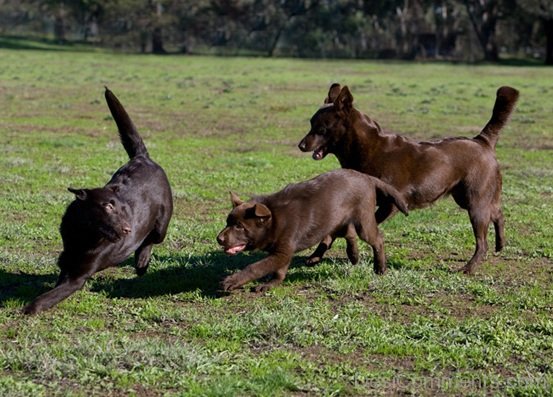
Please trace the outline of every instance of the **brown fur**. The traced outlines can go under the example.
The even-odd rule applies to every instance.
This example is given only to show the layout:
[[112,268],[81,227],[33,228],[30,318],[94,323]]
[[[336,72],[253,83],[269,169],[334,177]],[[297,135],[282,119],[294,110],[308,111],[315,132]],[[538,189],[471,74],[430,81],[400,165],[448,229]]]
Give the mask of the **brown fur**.
[[386,269],[383,241],[378,229],[374,214],[377,195],[385,196],[403,212],[407,213],[406,204],[401,195],[392,187],[377,179],[355,171],[342,169],[329,172],[305,182],[289,185],[284,189],[271,195],[254,197],[249,202],[244,202],[231,192],[233,208],[228,217],[226,226],[217,237],[218,242],[222,245],[227,253],[233,255],[244,250],[263,250],[269,253],[268,257],[250,265],[241,271],[225,278],[222,283],[223,290],[229,291],[237,288],[249,282],[271,274],[275,277],[269,282],[257,287],[255,291],[263,291],[279,283],[284,279],[294,253],[303,250],[323,241],[315,253],[309,258],[308,263],[313,264],[317,263],[336,237],[346,237],[348,257],[353,264],[358,263],[357,235],[373,248],[375,273],[384,273]]
[[[491,118],[480,134],[472,138],[450,138],[429,142],[418,142],[397,134],[384,133],[377,122],[353,107],[353,98],[347,86],[342,87],[338,84],[333,84],[323,106],[311,118],[311,129],[298,146],[304,152],[313,151],[313,158],[317,161],[334,152],[343,168],[349,168],[377,177],[393,186],[404,195],[410,210],[428,206],[447,194],[451,194],[458,205],[468,211],[476,241],[475,253],[462,270],[466,273],[472,273],[477,265],[483,261],[487,251],[487,233],[490,222],[494,225],[496,237],[496,251],[500,251],[505,244],[504,221],[500,201],[502,182],[499,166],[495,156],[495,147],[499,132],[506,123],[518,98],[518,91],[510,87],[498,88],[496,101]],[[376,217],[379,224],[393,215],[397,210],[388,200],[379,200]]]
[[122,166],[104,187],[89,189],[68,189],[75,194],[75,199],[68,207],[62,219],[60,231],[63,242],[63,250],[58,259],[60,273],[55,287],[41,295],[23,309],[25,314],[34,314],[50,308],[83,287],[87,279],[98,272],[121,263],[134,252],[137,275],[143,275],[146,271],[150,261],[153,245],[161,243],[165,237],[173,209],[173,202],[169,182],[163,169],[150,158],[143,141],[125,109],[114,94],[106,88],[105,97],[113,117],[118,127],[121,141],[129,157],[129,162]]

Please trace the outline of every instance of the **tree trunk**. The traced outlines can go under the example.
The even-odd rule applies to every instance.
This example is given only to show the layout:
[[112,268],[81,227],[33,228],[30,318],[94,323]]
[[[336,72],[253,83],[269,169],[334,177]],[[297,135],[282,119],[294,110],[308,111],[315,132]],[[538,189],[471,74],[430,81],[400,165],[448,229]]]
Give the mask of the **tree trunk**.
[[465,0],[465,6],[471,22],[481,47],[484,54],[484,60],[493,62],[497,62],[499,59],[497,45],[495,39],[495,31],[498,18],[498,5],[495,0],[490,0],[482,4],[474,1],[472,5],[470,1]]
[[162,5],[158,0],[155,3],[156,22],[154,24],[154,28],[152,34],[152,53],[157,54],[166,54],[163,44],[162,27],[161,28],[163,9]]
[[65,11],[63,3],[60,3],[59,7],[55,16],[54,27],[54,32],[55,40],[59,43],[65,43],[66,39],[65,34]]
[[280,26],[277,31],[277,32],[270,45],[270,47],[267,54],[269,57],[273,57],[275,52],[281,35],[284,29],[284,26]]
[[495,39],[495,29],[497,20],[490,16],[489,20],[483,23],[481,33],[484,40],[481,44],[484,51],[484,60],[492,62],[498,62],[499,58],[497,45]]
[[553,65],[553,19],[544,19],[543,21],[546,38],[546,48],[545,65]]
[[153,29],[152,38],[152,53],[157,54],[166,54],[166,51],[163,46],[162,30],[161,27],[157,27]]

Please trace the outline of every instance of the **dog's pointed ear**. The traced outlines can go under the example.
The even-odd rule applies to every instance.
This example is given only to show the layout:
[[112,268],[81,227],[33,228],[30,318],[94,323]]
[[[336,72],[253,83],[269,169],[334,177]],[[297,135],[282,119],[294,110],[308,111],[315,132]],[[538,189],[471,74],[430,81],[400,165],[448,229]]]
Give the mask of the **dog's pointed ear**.
[[334,103],[334,102],[340,93],[341,89],[341,85],[337,83],[333,83],[330,87],[328,94],[324,101],[325,104]]
[[347,113],[353,108],[353,97],[348,87],[344,86],[340,91],[340,92],[334,102],[334,104],[335,108],[339,111],[343,111]]
[[254,206],[254,213],[257,218],[260,218],[260,220],[265,221],[271,218],[272,214],[269,208],[263,204],[257,202]]
[[243,204],[243,202],[234,192],[230,191],[229,193],[230,193],[231,202],[234,208],[242,204]]
[[69,191],[74,194],[75,194],[76,198],[80,200],[86,200],[87,196],[87,189],[76,189],[69,187],[68,186],[68,191]]

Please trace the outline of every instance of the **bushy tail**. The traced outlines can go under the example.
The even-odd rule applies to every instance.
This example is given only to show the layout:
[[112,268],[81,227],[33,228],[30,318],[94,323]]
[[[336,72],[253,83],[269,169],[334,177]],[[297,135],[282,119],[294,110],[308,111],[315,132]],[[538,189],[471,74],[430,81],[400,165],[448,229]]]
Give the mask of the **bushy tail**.
[[142,139],[138,133],[135,126],[124,108],[115,95],[106,87],[105,96],[108,106],[115,121],[118,127],[121,142],[126,151],[131,159],[139,155],[149,155]]
[[519,95],[519,91],[511,87],[503,86],[498,89],[496,99],[491,118],[479,135],[474,138],[486,141],[492,148],[495,148],[499,135],[500,131],[508,121],[509,117],[513,110]]
[[391,199],[393,203],[403,214],[408,215],[408,205],[403,196],[399,191],[392,186],[375,177],[371,177],[375,186],[378,195],[383,196],[388,199]]

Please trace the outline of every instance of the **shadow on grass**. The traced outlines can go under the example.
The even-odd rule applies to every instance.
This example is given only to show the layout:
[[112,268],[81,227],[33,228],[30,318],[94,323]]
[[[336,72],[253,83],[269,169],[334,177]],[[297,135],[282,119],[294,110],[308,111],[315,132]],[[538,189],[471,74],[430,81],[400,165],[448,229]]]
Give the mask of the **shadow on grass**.
[[[96,279],[90,287],[90,291],[103,292],[110,298],[142,298],[191,292],[198,292],[202,297],[217,298],[227,294],[220,290],[220,282],[228,275],[266,257],[267,253],[259,252],[230,256],[218,251],[199,256],[180,256],[176,255],[162,256],[156,256],[156,264],[154,268],[150,268],[146,274],[141,277],[113,280],[106,278]],[[320,275],[312,271],[288,273],[287,281],[304,283],[320,280]],[[292,261],[291,268],[301,268],[312,269],[305,265],[305,256],[295,256]],[[253,282],[244,287],[245,291],[271,277],[267,277]]]
[[[174,294],[195,291],[199,291],[204,296],[214,298],[220,296],[219,283],[225,276],[254,262],[265,256],[263,253],[228,257],[224,253],[218,252],[197,256],[180,256],[176,255],[164,256],[155,256],[155,266],[151,266],[145,275],[138,277],[115,279],[107,272],[101,272],[94,275],[87,281],[88,289],[94,292],[103,292],[110,298],[141,298]],[[16,300],[28,303],[41,294],[53,288],[58,277],[58,272],[47,275],[39,275],[16,272],[10,273],[0,268],[0,307],[5,306],[5,301]],[[119,266],[131,266],[134,262],[133,255]]]
[[[228,275],[266,257],[266,253],[258,252],[233,256],[228,256],[218,251],[196,256],[173,255],[161,256],[155,256],[155,265],[151,266],[145,275],[137,277],[115,279],[108,275],[97,274],[87,281],[89,290],[95,292],[101,292],[112,298],[143,298],[177,294],[189,292],[196,292],[205,297],[214,299],[226,295],[220,288],[220,282]],[[41,294],[53,288],[58,276],[58,272],[48,275],[37,275],[22,273],[9,273],[0,269],[0,308],[9,300],[19,300],[27,303],[34,299]],[[286,281],[290,283],[307,283],[320,281],[322,277],[329,277],[328,273],[322,274],[313,269],[329,261],[336,261],[337,259],[325,259],[318,265],[314,267],[305,266],[305,256],[295,256],[290,268],[304,268],[305,271],[295,271],[288,275]],[[388,261],[388,267],[394,269],[400,269],[405,265],[401,262]],[[121,266],[132,266],[134,258],[127,259]],[[338,259],[345,266],[350,266],[347,259]],[[259,280],[250,284],[254,286],[264,280]],[[356,266],[366,266],[364,263]],[[246,290],[251,286],[246,285]]]
[[[124,279],[112,280],[108,278],[98,278],[94,280],[90,288],[91,291],[104,292],[109,298],[142,298],[176,294],[197,291],[201,296],[215,298],[222,296],[219,286],[222,279],[226,276],[266,256],[262,253],[251,253],[247,255],[228,256],[221,252],[212,252],[202,255],[195,256],[171,255],[163,256],[155,255],[155,265],[151,266],[143,276]],[[125,262],[131,264],[133,260]]]
[[59,274],[43,275],[28,274],[20,272],[18,273],[9,273],[3,270],[0,270],[0,307],[4,307],[4,302],[15,299],[25,301],[29,301],[40,294],[52,288],[56,281]]

